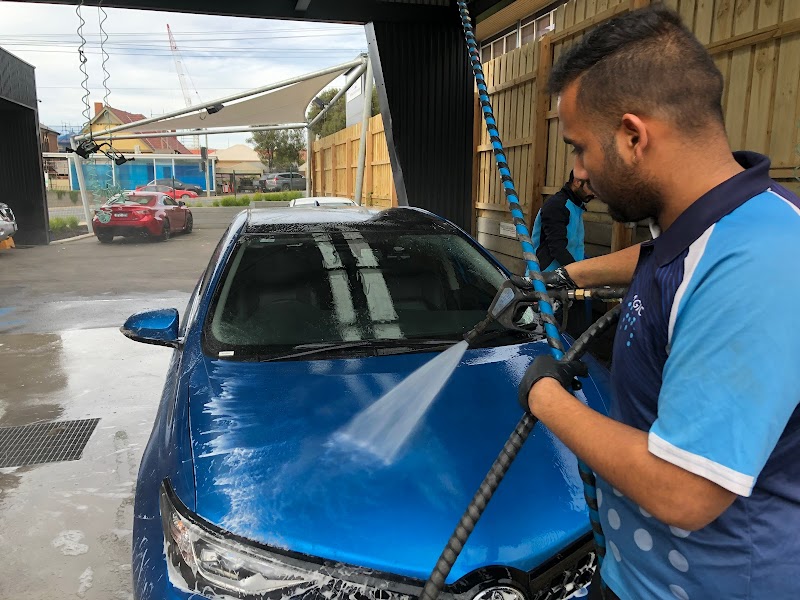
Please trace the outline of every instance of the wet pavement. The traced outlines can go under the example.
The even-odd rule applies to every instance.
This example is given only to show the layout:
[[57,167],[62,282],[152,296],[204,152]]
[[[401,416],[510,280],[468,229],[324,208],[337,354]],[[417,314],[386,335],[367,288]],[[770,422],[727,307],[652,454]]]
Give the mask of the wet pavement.
[[120,335],[118,328],[129,313],[148,308],[174,306],[181,310],[226,226],[238,209],[202,209],[195,212],[196,232],[163,243],[125,242],[102,246],[94,239],[0,252],[0,428],[47,421],[100,418],[80,460],[0,469],[0,595],[0,599],[23,598],[30,600],[60,598],[131,599],[130,554],[134,488],[140,458],[150,432],[172,350],[133,342]]

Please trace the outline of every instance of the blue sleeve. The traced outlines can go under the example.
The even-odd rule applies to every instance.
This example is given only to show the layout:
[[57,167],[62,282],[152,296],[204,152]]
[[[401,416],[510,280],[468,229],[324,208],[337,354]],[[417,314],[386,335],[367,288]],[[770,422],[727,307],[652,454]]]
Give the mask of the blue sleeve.
[[669,355],[664,368],[656,420],[649,433],[650,453],[705,478],[741,496],[749,496],[759,474],[772,453],[800,399],[800,312],[796,306],[800,291],[800,276],[792,265],[800,251],[796,233],[777,234],[767,241],[749,226],[750,237],[743,236],[744,230],[734,221],[729,225],[724,218],[693,244],[685,261],[685,274],[671,311]]

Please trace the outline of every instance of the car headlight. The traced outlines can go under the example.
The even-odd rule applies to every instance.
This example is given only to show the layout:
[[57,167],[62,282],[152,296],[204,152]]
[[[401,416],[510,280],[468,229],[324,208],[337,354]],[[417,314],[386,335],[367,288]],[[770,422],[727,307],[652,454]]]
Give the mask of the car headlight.
[[293,593],[303,592],[299,588],[318,584],[320,574],[294,567],[282,557],[278,560],[259,548],[251,547],[202,525],[189,516],[188,512],[166,481],[161,488],[160,506],[168,562],[179,570],[181,577],[192,591],[234,592],[238,597],[258,597],[269,592],[293,589]]

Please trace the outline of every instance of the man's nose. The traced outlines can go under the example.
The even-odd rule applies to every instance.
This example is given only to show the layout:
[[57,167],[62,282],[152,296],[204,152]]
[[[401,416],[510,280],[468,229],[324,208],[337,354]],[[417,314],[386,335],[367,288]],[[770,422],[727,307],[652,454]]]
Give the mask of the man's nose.
[[584,167],[582,159],[580,156],[576,156],[574,163],[573,170],[574,177],[577,179],[584,180],[588,183],[590,178],[588,173]]

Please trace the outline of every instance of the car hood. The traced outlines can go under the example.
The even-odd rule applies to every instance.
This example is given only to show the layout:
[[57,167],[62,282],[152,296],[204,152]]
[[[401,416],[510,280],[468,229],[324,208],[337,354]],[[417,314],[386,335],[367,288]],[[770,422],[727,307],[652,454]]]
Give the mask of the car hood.
[[[360,413],[437,354],[421,353],[351,359],[255,363],[205,359],[197,367],[206,371],[190,385],[190,420],[196,481],[196,512],[206,519],[231,532],[265,544],[323,558],[425,580],[470,499],[522,414],[516,400],[518,382],[533,357],[548,350],[544,342],[468,351],[392,462],[386,463],[340,440],[341,431]],[[536,428],[489,505],[447,580],[451,583],[478,567],[495,564],[530,570],[589,531],[576,458],[541,425]],[[588,382],[579,396],[596,408],[605,410],[596,385]]]

